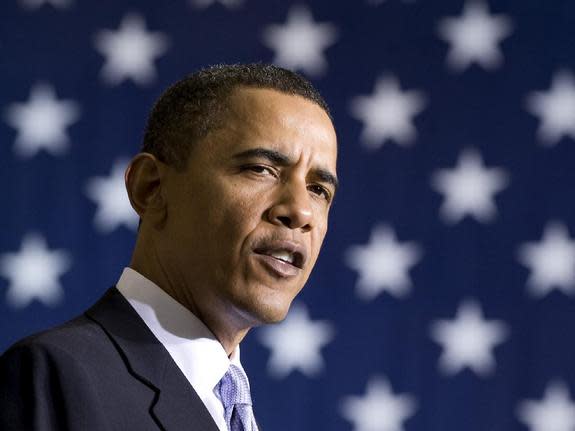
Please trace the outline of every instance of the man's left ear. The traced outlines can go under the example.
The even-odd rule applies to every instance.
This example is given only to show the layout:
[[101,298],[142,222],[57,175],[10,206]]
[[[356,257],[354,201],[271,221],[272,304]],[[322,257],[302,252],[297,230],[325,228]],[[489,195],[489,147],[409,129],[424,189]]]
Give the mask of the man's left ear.
[[132,160],[128,166],[125,173],[125,183],[128,195],[131,205],[138,214],[141,220],[149,222],[156,228],[161,228],[165,222],[167,211],[167,202],[164,195],[163,183],[167,166],[152,154],[143,152],[136,155]]

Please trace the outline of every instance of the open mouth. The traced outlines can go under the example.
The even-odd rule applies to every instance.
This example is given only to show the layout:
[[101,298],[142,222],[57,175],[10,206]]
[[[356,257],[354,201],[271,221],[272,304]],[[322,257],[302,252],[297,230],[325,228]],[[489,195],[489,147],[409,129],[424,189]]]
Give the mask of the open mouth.
[[259,248],[254,250],[254,253],[271,257],[279,261],[284,263],[289,264],[299,269],[303,269],[304,259],[303,254],[297,251],[292,251],[285,249],[269,249]]
[[287,277],[299,274],[301,270],[305,267],[308,257],[307,248],[298,242],[291,240],[267,239],[263,239],[256,244],[253,250],[256,255],[259,255],[261,261],[266,267],[274,272],[278,275]]

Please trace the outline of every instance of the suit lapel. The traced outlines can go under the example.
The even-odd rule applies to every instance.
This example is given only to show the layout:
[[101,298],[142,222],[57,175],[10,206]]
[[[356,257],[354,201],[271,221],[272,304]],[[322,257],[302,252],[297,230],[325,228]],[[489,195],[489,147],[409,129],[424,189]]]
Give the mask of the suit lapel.
[[164,347],[156,338],[139,316],[117,289],[114,287],[109,289],[101,299],[86,312],[87,316],[98,323],[108,335],[119,351],[131,374],[142,383],[154,390],[157,394],[150,409],[151,413],[162,428],[169,431],[186,429],[208,431],[219,431],[210,414],[190,384]]

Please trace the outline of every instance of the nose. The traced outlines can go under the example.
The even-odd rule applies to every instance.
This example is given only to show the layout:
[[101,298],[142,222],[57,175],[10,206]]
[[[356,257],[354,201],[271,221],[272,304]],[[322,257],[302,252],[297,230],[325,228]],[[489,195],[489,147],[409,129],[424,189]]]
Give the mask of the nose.
[[310,231],[313,227],[313,212],[309,193],[307,189],[307,185],[304,180],[303,182],[284,183],[279,198],[268,211],[268,218],[271,223],[278,225],[284,226],[290,229],[300,229],[304,232]]

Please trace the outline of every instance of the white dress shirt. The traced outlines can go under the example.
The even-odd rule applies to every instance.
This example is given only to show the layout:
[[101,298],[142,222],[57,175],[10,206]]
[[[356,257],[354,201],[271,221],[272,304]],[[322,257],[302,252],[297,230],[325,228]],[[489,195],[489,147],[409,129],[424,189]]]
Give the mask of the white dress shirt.
[[232,363],[241,368],[239,349],[239,345],[229,359],[223,347],[210,330],[191,312],[155,284],[131,268],[125,268],[116,286],[155,336],[163,345],[179,368],[197,393],[221,431],[227,431],[227,427],[224,417],[224,408],[216,387]]

